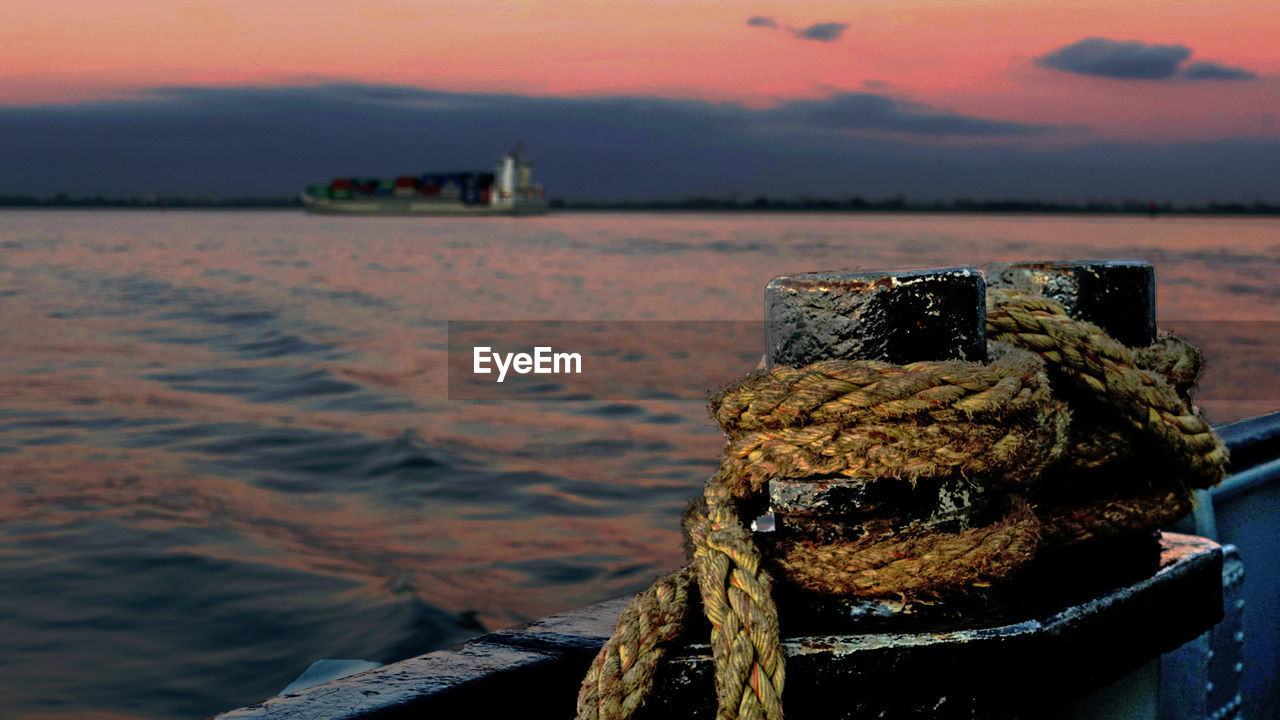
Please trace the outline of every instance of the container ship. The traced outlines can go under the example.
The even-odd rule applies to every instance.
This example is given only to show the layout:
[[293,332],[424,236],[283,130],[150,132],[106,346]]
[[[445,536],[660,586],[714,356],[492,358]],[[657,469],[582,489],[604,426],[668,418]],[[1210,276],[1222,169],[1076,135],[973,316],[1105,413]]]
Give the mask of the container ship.
[[337,215],[433,215],[481,216],[504,215],[538,215],[547,213],[548,202],[543,187],[532,182],[532,163],[520,157],[518,152],[510,152],[498,161],[492,172],[470,171],[402,175],[390,178],[339,177],[326,184],[310,185],[302,196],[303,208],[309,213]]

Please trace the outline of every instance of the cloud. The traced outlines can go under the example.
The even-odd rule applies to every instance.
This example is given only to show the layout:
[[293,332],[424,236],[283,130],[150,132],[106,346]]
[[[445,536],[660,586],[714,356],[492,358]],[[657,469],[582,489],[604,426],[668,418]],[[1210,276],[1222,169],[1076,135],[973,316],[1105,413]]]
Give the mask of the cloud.
[[1211,62],[1203,61],[1189,64],[1180,75],[1188,79],[1203,80],[1251,80],[1257,77],[1256,73],[1244,68],[1230,67]]
[[[804,28],[787,27],[787,31],[797,38],[829,43],[838,40],[849,26],[849,23],[823,22],[813,24]],[[749,18],[746,23],[749,26],[773,29],[779,29],[780,25],[772,17],[756,15]]]
[[1257,78],[1257,74],[1244,68],[1230,67],[1215,62],[1199,61],[1182,66],[1193,55],[1190,47],[1178,44],[1165,45],[1147,44],[1136,41],[1118,41],[1097,37],[1090,37],[1057,49],[1035,60],[1042,67],[1079,74],[1130,80],[1159,80],[1176,79],[1199,80],[1248,80]]
[[1056,129],[1050,126],[1024,124],[956,114],[922,105],[901,102],[885,95],[863,92],[850,93],[838,93],[824,99],[793,101],[782,105],[773,110],[771,116],[779,120],[809,127],[839,130],[864,130],[881,131],[904,135],[989,137],[994,136],[1022,136],[1048,133]]
[[814,24],[802,29],[793,32],[799,38],[824,42],[833,42],[839,39],[843,33],[850,25],[846,23],[825,22]]
[[1118,41],[1097,37],[1089,37],[1072,44],[1062,47],[1036,59],[1037,64],[1046,68],[1081,74],[1123,79],[1161,79],[1173,77],[1178,71],[1180,64],[1192,55],[1192,49],[1183,45],[1150,45],[1136,41]]
[[902,193],[914,198],[1005,197],[1060,199],[1147,197],[1197,203],[1212,198],[1275,201],[1274,167],[1280,166],[1280,142],[1265,139],[1173,144],[1118,143],[1045,147],[1038,138],[1062,137],[1058,129],[958,114],[869,92],[851,92],[756,109],[733,103],[637,96],[569,97],[445,92],[407,87],[347,83],[318,86],[206,88],[161,88],[132,100],[0,108],[0,157],[6,158],[0,194],[138,195],[143,194],[291,195],[309,183],[340,176],[382,176],[455,168],[484,169],[519,139],[525,141],[553,198],[667,198],[697,195],[753,194],[885,197]]

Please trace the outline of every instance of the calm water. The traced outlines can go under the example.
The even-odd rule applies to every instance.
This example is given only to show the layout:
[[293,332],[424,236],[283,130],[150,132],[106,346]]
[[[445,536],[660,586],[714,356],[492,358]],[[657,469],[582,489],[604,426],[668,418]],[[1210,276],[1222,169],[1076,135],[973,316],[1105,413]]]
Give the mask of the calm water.
[[[1157,265],[1159,316],[1216,335],[1206,340],[1212,369],[1237,364],[1235,378],[1210,378],[1201,402],[1214,420],[1224,421],[1280,407],[1275,354],[1250,353],[1280,314],[1280,221],[1268,219],[679,215],[564,215],[530,219],[320,219],[289,212],[0,212],[0,687],[3,717],[196,718],[273,695],[317,658],[350,657],[387,661],[450,645],[481,632],[636,590],[680,563],[678,513],[714,468],[720,440],[700,402],[675,400],[488,403],[446,399],[446,320],[760,320],[766,280],[783,272],[982,263],[1018,259],[1138,257]],[[725,383],[753,366],[723,362]],[[689,363],[711,356],[691,346]]]

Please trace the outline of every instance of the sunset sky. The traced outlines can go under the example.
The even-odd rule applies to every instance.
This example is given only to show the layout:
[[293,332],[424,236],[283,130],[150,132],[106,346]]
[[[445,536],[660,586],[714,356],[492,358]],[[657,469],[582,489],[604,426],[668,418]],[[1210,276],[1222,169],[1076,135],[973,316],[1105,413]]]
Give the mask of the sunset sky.
[[0,156],[11,169],[0,177],[0,192],[289,194],[299,183],[340,174],[394,174],[458,165],[484,167],[517,140],[526,142],[552,195],[657,197],[699,192],[889,196],[1133,197],[1186,202],[1280,198],[1280,4],[1270,0],[1185,0],[1120,7],[1098,0],[983,2],[872,0],[849,2],[470,2],[224,0],[214,3],[131,0],[5,2],[0,30]]

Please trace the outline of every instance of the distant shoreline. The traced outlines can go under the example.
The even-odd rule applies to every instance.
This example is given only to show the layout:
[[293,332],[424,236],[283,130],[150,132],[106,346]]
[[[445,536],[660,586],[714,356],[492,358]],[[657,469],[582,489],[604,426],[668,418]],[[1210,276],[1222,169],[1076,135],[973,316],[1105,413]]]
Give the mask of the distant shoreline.
[[[1193,205],[1155,204],[1132,200],[1077,203],[1025,200],[984,200],[914,201],[899,197],[883,200],[808,198],[787,200],[763,197],[748,201],[733,199],[695,197],[682,199],[632,201],[550,200],[550,212],[717,212],[781,214],[798,212],[844,214],[888,213],[903,214],[1138,215],[1247,216],[1280,216],[1280,204],[1267,203],[1209,202]],[[47,197],[0,195],[0,209],[47,209],[196,210],[256,209],[267,210],[301,209],[302,203],[298,197],[247,197],[239,198],[141,197],[109,198],[100,196],[76,197],[62,195]]]

